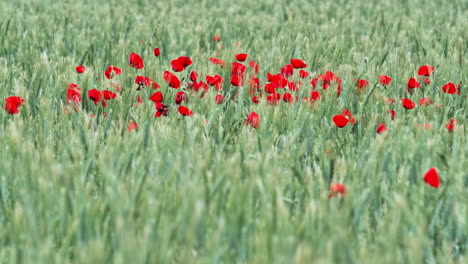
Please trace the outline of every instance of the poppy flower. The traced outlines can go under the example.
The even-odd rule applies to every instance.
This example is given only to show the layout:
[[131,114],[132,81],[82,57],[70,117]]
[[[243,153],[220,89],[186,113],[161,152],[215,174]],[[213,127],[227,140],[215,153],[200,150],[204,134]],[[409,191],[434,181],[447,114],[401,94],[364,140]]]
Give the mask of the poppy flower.
[[381,76],[379,76],[379,78],[380,84],[384,86],[389,85],[392,80],[393,79],[388,76],[384,75]]
[[180,114],[184,116],[192,116],[193,114],[193,112],[188,108],[184,106],[179,106],[178,109]]
[[449,133],[453,133],[453,132],[455,128],[455,126],[457,123],[456,119],[452,118],[450,119],[448,124],[446,124],[446,127]]
[[176,76],[168,71],[165,71],[164,74],[164,79],[167,84],[171,87],[175,89],[177,89],[179,88],[181,84],[180,81],[177,76]]
[[233,86],[240,87],[244,85],[243,81],[243,77],[236,74],[232,74],[231,76],[231,80],[230,82]]
[[450,82],[446,84],[442,87],[442,91],[449,94],[453,94],[457,93],[457,89],[453,83]]
[[384,123],[381,124],[377,127],[376,132],[380,134],[386,131],[387,129]]
[[16,96],[10,96],[5,99],[6,102],[5,107],[5,111],[10,114],[13,115],[13,114],[17,114],[19,113],[19,109],[18,109],[24,102],[25,104],[25,100],[20,97]]
[[307,78],[310,74],[309,72],[302,70],[300,70],[299,73],[300,78]]
[[256,129],[258,129],[260,125],[260,119],[259,115],[255,112],[251,112],[244,123],[247,125],[249,125]]
[[104,74],[105,74],[105,75],[107,79],[111,79],[116,76],[121,74],[122,72],[122,70],[116,67],[111,65],[112,66],[108,66],[108,67]]
[[248,81],[248,82],[250,86],[250,94],[252,95],[256,93],[259,89],[260,87],[260,83],[259,79],[252,75]]
[[273,83],[266,83],[264,86],[264,91],[270,94],[277,92],[276,91],[277,86],[278,88],[277,84]]
[[289,82],[287,86],[288,86],[288,90],[293,91],[295,92],[299,90],[299,89],[298,85],[294,82]]
[[310,82],[314,89],[316,89],[316,86],[319,80],[319,78],[314,78],[310,81],[312,82]]
[[96,106],[100,101],[101,103],[102,97],[102,95],[100,91],[96,89],[93,89],[88,91],[88,96],[94,103]]
[[109,100],[113,99],[118,95],[114,93],[114,92],[106,90],[103,90],[101,93],[104,99],[105,100]]
[[211,76],[206,75],[206,83],[210,86],[214,86],[217,91],[218,91],[222,90],[222,86],[223,78],[220,76],[219,75]]
[[249,65],[254,71],[254,73],[258,74],[259,70],[259,66],[255,61],[251,61],[250,60]]
[[152,85],[152,88],[156,90],[160,88],[160,85],[153,81],[151,78],[143,76],[137,76],[135,79],[134,83],[137,84],[138,84],[138,86],[137,90],[140,90],[142,86],[148,86]]
[[333,183],[330,187],[330,192],[329,190],[328,198],[331,198],[338,194],[343,198],[344,197],[347,195],[346,188],[344,184],[337,183]]
[[294,69],[292,65],[290,64],[285,65],[282,69],[281,67],[281,74],[285,77],[287,78],[293,75]]
[[127,128],[128,132],[130,132],[134,130],[138,129],[138,126],[136,122],[132,122],[128,121],[127,124]]
[[415,78],[411,77],[408,81],[407,86],[407,90],[410,91],[412,91],[409,89],[419,88],[420,86],[419,82],[417,82],[417,80]]
[[307,66],[307,65],[303,60],[297,59],[292,59],[290,60],[292,67],[294,67],[295,69],[306,68]]
[[368,86],[369,84],[369,82],[367,80],[361,79],[356,82],[356,86],[358,89],[362,89]]
[[196,71],[192,71],[190,74],[190,80],[194,82],[197,81],[198,77],[198,75]]
[[355,119],[351,113],[348,109],[345,109],[341,114],[345,116],[349,119],[349,123],[352,125],[355,125]]
[[154,102],[158,102],[162,103],[164,99],[163,100],[163,96],[162,92],[158,91],[159,92],[156,92],[152,95],[151,95],[149,99]]
[[310,97],[311,100],[316,101],[320,100],[320,96],[321,97],[319,92],[317,91],[312,91]]
[[426,86],[430,84],[431,82],[432,81],[428,78],[424,78],[424,83]]
[[332,119],[334,123],[337,127],[341,128],[345,127],[348,123],[349,121],[347,117],[343,115],[334,115]]
[[235,56],[236,60],[240,61],[241,62],[245,61],[247,59],[248,55],[249,54],[238,54],[236,55]]
[[434,68],[432,66],[424,65],[420,67],[418,71],[418,75],[421,76],[426,76],[430,77],[431,76],[433,71],[434,71]]
[[156,110],[155,117],[157,117],[157,118],[163,115],[163,116],[167,116],[168,114],[168,110],[169,110],[167,106],[160,102],[156,102],[155,105]]
[[142,69],[144,68],[144,64],[142,59],[139,55],[135,53],[131,53],[129,57],[129,66],[133,68]]
[[220,59],[214,58],[211,57],[210,60],[213,64],[216,64],[221,66],[225,66],[225,62],[224,61]]
[[267,96],[267,102],[271,105],[277,105],[279,102],[281,98],[281,94],[274,92],[276,93],[273,93]]
[[232,68],[231,73],[239,76],[243,76],[246,69],[246,68],[247,67],[242,64],[237,62],[233,62],[232,64]]
[[221,39],[222,38],[218,35],[214,35],[212,39],[214,42],[219,42]]
[[406,109],[412,109],[416,107],[416,105],[413,101],[409,100],[411,99],[403,98],[401,102],[402,102],[402,106]]
[[257,96],[253,96],[252,98],[252,102],[255,104],[259,104],[260,103],[259,98],[261,97]]
[[179,105],[183,102],[188,102],[188,98],[185,92],[180,91],[178,92],[177,92],[174,99],[175,99],[175,103],[178,105]]
[[155,48],[153,52],[156,57],[160,56],[160,49],[159,48]]
[[434,168],[430,168],[425,174],[424,177],[424,181],[431,186],[435,188],[438,188],[440,184],[440,181],[437,169],[433,167]]
[[77,66],[76,68],[76,72],[79,73],[84,73],[86,69],[85,68],[84,66]]
[[81,88],[79,88],[76,84],[70,83],[68,87],[67,88],[67,97],[66,104],[68,105],[70,100],[71,102],[72,100],[74,107],[78,106],[76,105],[81,103]]
[[177,60],[172,60],[171,63],[171,67],[173,71],[178,72],[182,72],[185,68],[185,67],[180,61],[176,59]]
[[432,105],[433,103],[432,99],[431,99],[428,97],[423,97],[425,98],[421,98],[419,101],[419,105],[421,106],[428,105]]
[[190,66],[192,63],[191,59],[189,58],[191,57],[186,56],[182,56],[178,58],[177,57],[177,61],[185,67]]
[[277,84],[275,85],[279,88],[283,88],[287,86],[289,82],[281,73],[274,75],[267,73],[267,80],[272,83]]
[[284,93],[283,97],[283,101],[290,104],[293,102],[294,102],[294,98],[289,92],[285,92],[287,93]]
[[216,95],[215,99],[215,103],[219,105],[220,104],[222,104],[224,100],[224,96],[221,94],[217,94],[219,95]]

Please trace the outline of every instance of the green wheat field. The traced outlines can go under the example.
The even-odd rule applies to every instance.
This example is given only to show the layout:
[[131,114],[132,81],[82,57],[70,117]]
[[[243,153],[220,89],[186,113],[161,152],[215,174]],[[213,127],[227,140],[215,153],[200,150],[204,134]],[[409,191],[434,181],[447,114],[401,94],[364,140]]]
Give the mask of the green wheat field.
[[[0,11],[0,263],[68,264],[219,263],[444,263],[468,263],[468,146],[467,142],[468,24],[468,2],[464,0],[397,0],[393,1],[353,0],[320,1],[314,0],[167,0],[108,0],[1,0]],[[303,68],[294,68],[285,88],[273,86],[274,93],[264,87],[273,83],[269,75],[285,76],[281,69],[295,58],[308,64]],[[190,72],[198,72],[198,82],[206,82],[206,76],[222,76],[221,88],[207,85],[207,90],[195,92]],[[233,85],[235,54],[246,54],[244,84]],[[177,73],[170,64],[183,55],[192,61]],[[164,72],[173,73],[182,83],[177,90],[169,86]],[[145,67],[139,70],[128,61],[131,53],[140,55]],[[174,98],[177,92],[184,92],[182,104],[192,112],[184,116]],[[136,76],[149,77],[160,89],[135,82]],[[109,80],[104,73],[111,65],[123,70]],[[163,107],[149,99],[156,91],[164,95]],[[327,90],[325,76],[328,70],[336,76]],[[419,74],[423,64],[434,68],[427,75]],[[419,88],[407,87],[411,76],[419,83]],[[378,81],[384,75],[392,78],[387,86]],[[414,102],[414,108],[402,105],[404,97]],[[258,78],[260,86],[253,90],[251,78]],[[341,129],[335,121],[336,115],[346,124]],[[114,99],[107,98],[103,91],[112,91]],[[222,60],[226,65],[215,64],[210,58]],[[99,100],[89,95],[94,91],[102,96]],[[77,73],[76,66],[85,66],[85,72]],[[164,115],[154,117],[165,106]],[[312,92],[321,94],[312,101]],[[258,74],[250,62],[258,64]],[[12,96],[21,98],[12,104]]]

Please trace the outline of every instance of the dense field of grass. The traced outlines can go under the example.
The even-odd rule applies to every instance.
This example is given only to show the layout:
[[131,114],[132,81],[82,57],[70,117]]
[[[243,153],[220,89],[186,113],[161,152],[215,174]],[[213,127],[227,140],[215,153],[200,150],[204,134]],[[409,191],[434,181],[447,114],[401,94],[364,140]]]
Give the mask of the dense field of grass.
[[[466,84],[468,73],[468,4],[465,0],[335,1],[276,0],[127,1],[14,0],[0,3],[0,263],[367,263],[466,263],[468,259],[468,165]],[[331,70],[343,80],[343,90],[339,98],[332,89],[319,89],[322,98],[312,105],[307,102],[268,104],[266,100],[258,104],[252,103],[248,87],[231,87],[229,83],[231,61],[237,53],[246,53],[260,65],[259,79],[262,85],[267,82],[266,72],[276,73],[293,58],[305,60],[310,76],[296,95],[307,98],[312,90],[310,79]],[[190,100],[186,105],[194,112],[193,116],[181,117],[173,100],[175,92],[185,89],[191,69],[201,75],[223,75],[225,102],[220,105],[215,104],[216,91],[212,89],[204,98],[188,93]],[[155,104],[148,99],[154,91],[149,87],[137,92],[136,75],[148,76],[160,85],[169,107],[169,116],[154,118]],[[178,75],[183,81],[179,90],[168,87],[163,78],[164,71],[171,69],[170,61],[180,56],[190,56],[194,64]],[[90,89],[111,90],[110,81],[122,84],[122,92],[105,107],[93,105],[86,94]],[[432,65],[435,69],[429,85],[408,93],[406,87],[409,77],[416,77],[420,65]],[[76,83],[83,91],[81,110],[76,112],[66,104],[68,83]],[[337,129],[331,118],[348,108],[356,119],[356,124]],[[20,96],[26,101],[17,114],[11,115],[4,111],[5,97]],[[399,101],[405,97],[417,102],[424,97],[430,97],[435,104],[406,111]],[[424,173],[433,166],[438,169],[441,187],[433,188],[423,181]],[[332,183],[346,185],[347,196],[327,198]],[[139,53],[146,66],[139,70],[127,66],[131,52]],[[443,93],[440,87],[449,82],[462,83],[461,95]],[[257,130],[243,123],[251,111],[260,114],[260,126]],[[109,81],[103,74],[109,64],[121,68],[123,73]],[[354,79],[366,79],[371,84],[358,94]],[[386,88],[379,84],[378,75],[389,75],[393,80]],[[226,68],[210,63],[210,56],[226,60]],[[458,122],[452,134],[447,131],[446,125],[452,117]],[[127,121],[137,122],[139,129],[127,132]],[[384,122],[388,130],[382,134],[376,133],[376,127]],[[131,106],[137,94],[144,99],[143,105]],[[78,75],[74,68],[84,64],[86,72]],[[388,97],[396,99],[390,107],[383,100]],[[396,110],[395,120],[391,119],[387,109]],[[156,46],[162,51],[158,58],[152,54]],[[214,34],[222,37],[220,42],[212,41]],[[300,80],[296,73],[290,80]]]

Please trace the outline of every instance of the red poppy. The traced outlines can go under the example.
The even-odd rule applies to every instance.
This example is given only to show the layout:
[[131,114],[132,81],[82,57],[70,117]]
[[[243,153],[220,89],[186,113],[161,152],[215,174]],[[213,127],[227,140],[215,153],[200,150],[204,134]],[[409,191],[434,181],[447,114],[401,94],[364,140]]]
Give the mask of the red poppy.
[[246,69],[246,68],[247,67],[242,64],[237,62],[233,62],[232,64],[232,68],[231,73],[239,76],[243,76]]
[[368,86],[369,84],[369,82],[367,80],[361,79],[356,82],[356,86],[358,89],[362,89]]
[[224,96],[221,94],[217,94],[219,95],[216,95],[215,99],[215,103],[219,105],[220,104],[222,104],[224,100]]
[[285,77],[287,78],[293,75],[294,69],[294,67],[290,64],[285,65],[282,69],[281,67],[281,74]]
[[384,75],[381,76],[379,76],[379,78],[380,84],[384,86],[389,85],[392,80],[393,79],[388,76]]
[[177,57],[177,61],[185,67],[190,66],[192,63],[191,59],[189,58],[191,57],[186,56],[182,56],[178,58]]
[[214,86],[217,91],[222,90],[222,86],[223,78],[220,76],[219,75],[211,76],[206,75],[206,81],[209,86]]
[[158,91],[159,92],[156,92],[152,95],[151,95],[149,99],[154,102],[156,103],[157,102],[162,103],[164,99],[163,100],[163,96],[162,92]]
[[424,65],[420,67],[418,71],[418,75],[421,76],[426,76],[430,77],[431,76],[433,71],[434,71],[434,68],[432,66]]
[[289,92],[285,92],[287,93],[284,93],[283,97],[283,101],[289,103],[289,104],[293,102],[294,102],[294,98]]
[[254,61],[250,61],[249,64],[249,65],[254,71],[254,73],[258,74],[259,70],[259,68],[258,64]]
[[446,127],[449,133],[453,133],[454,130],[457,123],[456,119],[452,118],[450,119],[448,124],[446,124]]
[[430,168],[425,174],[424,177],[424,181],[431,186],[435,188],[438,188],[440,184],[439,176],[438,173],[437,169],[433,167],[434,168]]
[[76,72],[79,73],[84,73],[86,69],[85,68],[84,66],[77,66],[76,68]]
[[432,81],[428,78],[424,78],[424,83],[426,86],[430,84],[431,82]]
[[221,39],[222,38],[218,35],[214,35],[212,39],[214,42],[219,42]]
[[235,56],[236,60],[240,61],[241,62],[245,61],[247,59],[248,55],[249,54],[238,54],[236,55]]
[[188,98],[185,92],[180,91],[178,92],[177,92],[174,99],[175,99],[175,103],[178,105],[179,105],[183,102],[188,102]]
[[387,129],[384,123],[381,124],[377,127],[376,132],[380,134],[386,131]]
[[267,102],[271,105],[276,105],[280,102],[281,98],[281,94],[274,92],[276,93],[273,93],[267,96]]
[[253,96],[252,98],[252,102],[255,104],[259,104],[260,103],[259,98],[261,97],[257,96]]
[[114,93],[114,92],[106,90],[103,90],[101,93],[104,99],[105,100],[109,100],[113,99],[118,95]]
[[139,88],[138,86],[137,90],[140,90],[142,86],[148,86],[152,85],[152,88],[156,90],[160,88],[160,85],[153,81],[151,78],[143,76],[137,76],[134,82],[136,84],[138,84]]
[[432,99],[431,99],[428,97],[423,97],[425,98],[421,98],[419,101],[419,105],[421,106],[428,105],[432,105],[433,103]]
[[298,85],[294,82],[289,82],[287,86],[288,86],[288,90],[293,91],[295,92],[299,90],[299,89]]
[[309,72],[302,70],[300,70],[299,73],[300,78],[307,78],[310,74]]
[[93,89],[88,91],[88,96],[94,103],[96,106],[100,101],[101,103],[102,97],[102,95],[100,91],[96,89]]
[[184,116],[192,116],[193,114],[193,112],[188,108],[184,106],[179,106],[178,109],[180,114]]
[[401,102],[402,102],[402,106],[406,109],[412,109],[416,107],[416,105],[413,101],[409,100],[411,99],[403,98]]
[[214,64],[220,65],[221,66],[225,66],[225,62],[223,60],[214,58],[210,58],[210,61]]
[[176,59],[177,60],[172,60],[171,62],[171,66],[172,70],[176,72],[180,72],[184,70],[185,68],[185,67],[180,61]]
[[392,120],[394,120],[394,119],[396,115],[396,111],[392,109],[388,109],[387,112],[388,113],[390,114]]
[[153,54],[157,57],[160,56],[160,49],[159,48],[155,48],[153,52],[155,53]]
[[344,197],[347,195],[346,188],[344,184],[337,183],[333,183],[330,187],[330,192],[329,190],[328,198],[331,198],[338,194],[343,198]]
[[352,125],[355,125],[355,119],[351,113],[348,109],[345,109],[341,114],[345,116],[349,119],[349,123]]
[[337,127],[341,128],[345,127],[348,123],[349,121],[347,117],[343,115],[334,115],[332,121],[333,119],[333,121]]
[[279,88],[283,88],[287,86],[289,82],[281,73],[274,75],[267,73],[267,78],[269,82],[273,83]]
[[181,84],[180,81],[177,76],[176,76],[168,71],[165,71],[164,74],[164,79],[167,84],[171,87],[177,89],[179,88]]
[[231,75],[231,79],[230,83],[234,86],[239,87],[244,85],[243,81],[243,77],[235,74],[233,74]]
[[76,107],[78,106],[76,105],[81,103],[81,96],[80,91],[81,93],[81,88],[80,88],[75,84],[70,83],[67,89],[67,97],[66,104],[68,105],[70,100],[71,101],[72,101],[74,106]]
[[128,132],[130,132],[134,130],[138,129],[138,126],[136,122],[132,122],[128,121],[127,124],[128,124],[127,127]]
[[453,94],[457,93],[457,89],[455,85],[456,84],[454,84],[450,82],[446,84],[442,87],[442,91],[449,94]]
[[18,109],[24,102],[25,104],[25,100],[20,97],[16,96],[10,96],[5,99],[6,103],[5,106],[5,111],[9,113],[10,114],[17,114],[19,113],[19,109]]
[[303,60],[297,59],[292,59],[290,60],[292,67],[294,67],[296,69],[302,68],[306,68],[307,66],[307,65]]
[[142,69],[144,68],[144,64],[142,59],[139,55],[135,53],[131,53],[129,57],[129,66],[133,68]]
[[260,119],[259,115],[255,112],[251,112],[244,123],[247,125],[249,125],[256,129],[258,129],[260,125]]
[[251,75],[250,80],[249,78],[248,82],[250,86],[250,94],[252,95],[256,93],[260,88],[260,82],[258,78],[257,78],[253,75]]
[[415,78],[411,77],[408,81],[407,86],[407,90],[410,91],[412,91],[409,89],[419,88],[420,86],[419,82],[417,82],[417,80]]
[[319,92],[317,91],[312,91],[310,97],[311,100],[316,101],[320,100],[320,96],[321,97]]
[[197,81],[198,77],[198,75],[196,71],[192,71],[190,74],[190,80],[194,82]]
[[169,110],[167,106],[160,102],[156,102],[155,105],[156,110],[155,117],[166,116],[168,115],[168,110]]
[[319,79],[317,78],[313,78],[311,81],[311,85],[312,85],[314,89],[316,89],[316,85],[317,85]]
[[111,65],[112,66],[108,66],[108,67],[104,74],[105,74],[105,76],[109,79],[111,79],[116,76],[121,74],[122,73],[121,69],[120,69],[116,67]]

